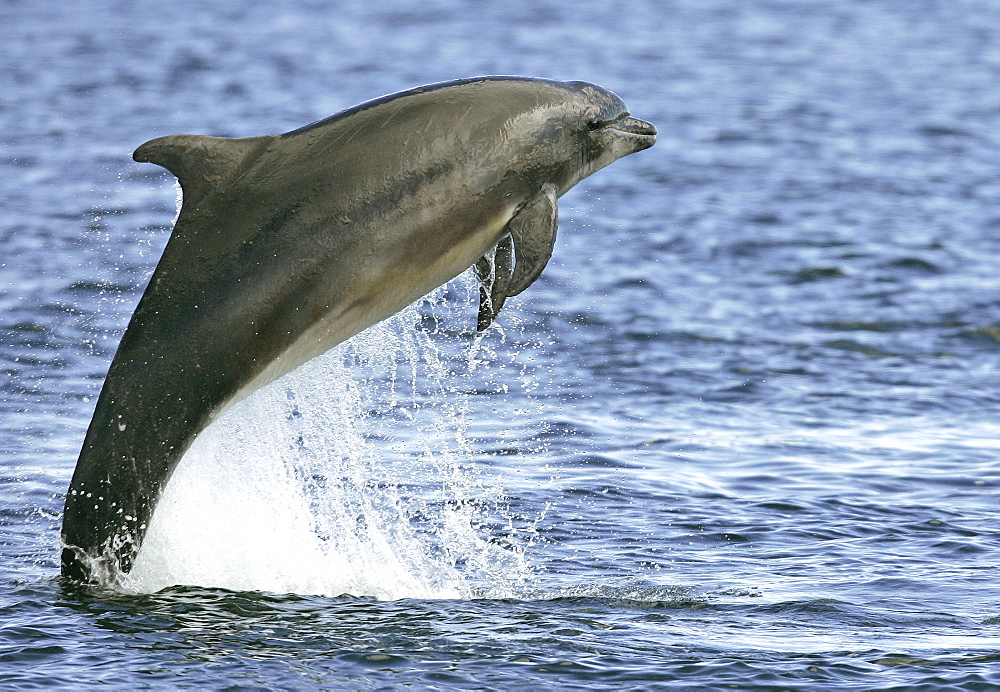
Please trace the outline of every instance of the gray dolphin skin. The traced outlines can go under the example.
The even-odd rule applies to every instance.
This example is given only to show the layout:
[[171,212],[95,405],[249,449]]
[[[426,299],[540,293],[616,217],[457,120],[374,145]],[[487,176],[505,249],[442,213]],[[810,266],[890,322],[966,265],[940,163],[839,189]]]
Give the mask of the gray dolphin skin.
[[593,84],[512,77],[483,77],[425,86],[374,100],[284,135],[234,139],[188,135],[161,137],[141,145],[134,160],[162,165],[179,178],[183,201],[172,235],[123,336],[108,373],[67,494],[62,529],[62,575],[72,581],[111,583],[130,571],[160,494],[180,459],[200,432],[232,404],[315,356],[389,316],[474,265],[481,284],[478,330],[489,326],[507,297],[521,292],[537,278],[551,254],[556,232],[556,199],[582,179],[622,157],[654,145],[655,127],[630,116],[621,98]]

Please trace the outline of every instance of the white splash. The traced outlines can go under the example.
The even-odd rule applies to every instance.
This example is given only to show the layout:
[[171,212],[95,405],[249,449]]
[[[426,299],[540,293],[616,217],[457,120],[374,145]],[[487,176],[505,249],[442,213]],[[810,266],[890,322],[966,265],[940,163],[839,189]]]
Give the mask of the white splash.
[[[467,404],[448,370],[452,367],[432,337],[414,327],[420,314],[412,307],[242,400],[199,436],[174,473],[153,516],[136,564],[122,585],[128,591],[149,592],[178,584],[302,594],[375,596],[381,599],[503,597],[531,574],[521,547],[499,544],[487,536],[488,516],[497,513],[503,491],[477,471],[465,436]],[[464,367],[468,372],[476,357],[475,345],[466,348]]]

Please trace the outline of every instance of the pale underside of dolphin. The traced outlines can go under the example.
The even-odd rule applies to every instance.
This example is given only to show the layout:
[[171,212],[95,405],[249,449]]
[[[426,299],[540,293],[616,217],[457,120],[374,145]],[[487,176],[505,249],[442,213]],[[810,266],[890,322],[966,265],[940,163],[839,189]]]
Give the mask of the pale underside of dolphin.
[[62,574],[77,581],[111,581],[131,568],[155,505],[175,466],[197,435],[233,403],[315,356],[389,316],[475,264],[481,284],[478,330],[487,328],[508,296],[521,292],[537,278],[551,254],[556,230],[556,199],[583,178],[623,156],[653,146],[656,129],[630,116],[617,95],[589,83],[489,76],[427,86],[377,99],[284,135],[235,139],[187,135],[161,137],[138,147],[133,158],[162,165],[178,177],[182,190],[182,208],[163,254],[121,340],[96,407],[67,496],[63,520]]

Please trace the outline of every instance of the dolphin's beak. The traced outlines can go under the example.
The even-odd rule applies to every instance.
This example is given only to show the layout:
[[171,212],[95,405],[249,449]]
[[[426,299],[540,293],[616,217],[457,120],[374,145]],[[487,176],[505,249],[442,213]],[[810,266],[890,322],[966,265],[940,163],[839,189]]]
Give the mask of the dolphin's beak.
[[632,117],[627,117],[609,126],[615,129],[630,134],[640,135],[656,137],[657,132],[655,126],[648,122]]
[[631,117],[625,117],[609,126],[608,128],[624,135],[624,139],[630,143],[631,154],[646,149],[655,145],[657,130],[651,123]]

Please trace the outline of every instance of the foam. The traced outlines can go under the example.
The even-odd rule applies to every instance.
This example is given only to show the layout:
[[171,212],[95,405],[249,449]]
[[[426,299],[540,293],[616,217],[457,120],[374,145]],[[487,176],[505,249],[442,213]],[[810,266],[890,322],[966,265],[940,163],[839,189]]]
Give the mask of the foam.
[[[465,436],[467,406],[449,376],[450,363],[436,340],[415,327],[421,316],[413,306],[276,381],[235,405],[202,433],[178,465],[151,519],[145,541],[133,569],[120,586],[130,592],[152,592],[176,584],[302,594],[373,596],[382,599],[508,596],[511,586],[523,582],[531,572],[521,546],[499,544],[487,536],[486,514],[495,513],[503,493],[497,482],[478,470]],[[482,355],[475,345],[459,345],[467,371]],[[440,292],[425,300],[440,302]]]

